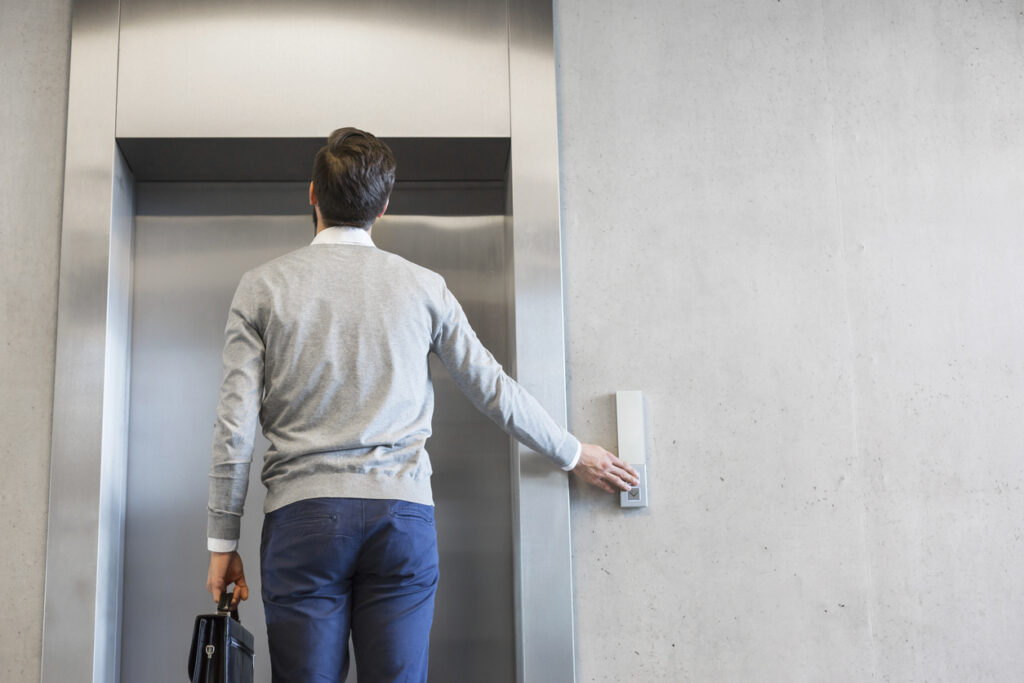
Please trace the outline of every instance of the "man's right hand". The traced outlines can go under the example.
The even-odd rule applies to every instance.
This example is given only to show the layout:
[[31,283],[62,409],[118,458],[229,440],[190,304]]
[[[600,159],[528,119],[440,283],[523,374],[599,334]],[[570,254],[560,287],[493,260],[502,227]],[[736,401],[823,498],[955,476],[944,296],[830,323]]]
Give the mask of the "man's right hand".
[[236,608],[239,600],[246,600],[248,596],[248,589],[245,579],[242,561],[237,552],[211,552],[207,583],[207,589],[211,594],[215,602],[219,602],[221,595],[231,583],[235,585],[232,598],[231,609]]
[[635,469],[599,445],[583,443],[580,458],[572,472],[589,484],[610,493],[614,493],[618,490],[627,491],[639,484],[639,477]]

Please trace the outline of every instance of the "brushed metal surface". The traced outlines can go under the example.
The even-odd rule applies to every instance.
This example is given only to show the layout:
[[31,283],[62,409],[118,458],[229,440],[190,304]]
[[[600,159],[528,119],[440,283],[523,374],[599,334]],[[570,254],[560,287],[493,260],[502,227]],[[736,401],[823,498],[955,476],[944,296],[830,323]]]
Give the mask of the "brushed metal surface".
[[123,0],[117,131],[118,137],[321,137],[341,124],[363,127],[382,137],[507,137],[509,128],[506,11],[504,0],[299,0],[292,2],[272,0]]
[[[431,633],[430,681],[479,681],[513,683],[515,674],[515,623],[513,594],[512,503],[508,454],[512,440],[467,402],[436,357],[431,359],[436,401],[433,434],[427,445],[434,468],[432,483],[435,497],[441,568],[441,577],[435,604],[435,621]],[[392,216],[373,229],[377,245],[440,273],[463,306],[478,336],[499,362],[507,367],[510,353],[508,324],[511,298],[508,288],[505,223],[503,216],[453,217]]]
[[[557,143],[557,127],[552,8],[549,0],[508,0],[511,144],[510,163],[514,276],[515,358],[517,379],[564,425],[566,421],[565,354]],[[575,654],[570,521],[567,477],[539,455],[519,444],[513,455],[513,480],[516,513],[517,627],[517,676],[519,681],[575,681]]]
[[[136,218],[136,238],[127,514],[124,561],[124,593],[126,605],[146,605],[146,609],[127,609],[120,635],[122,680],[160,683],[183,680],[182,653],[166,643],[188,635],[194,615],[212,606],[203,589],[209,557],[204,544],[210,444],[221,372],[220,351],[228,306],[240,275],[246,270],[310,241],[308,217],[181,216],[159,217],[141,215]],[[258,464],[253,467],[239,549],[244,559],[252,598],[240,608],[242,620],[256,638],[258,680],[270,680],[265,629],[259,595],[258,552],[264,493]],[[260,463],[267,444],[260,436],[253,462]]]
[[[114,167],[114,186],[111,218],[104,379],[98,533],[97,543],[96,624],[97,633],[120,633],[122,620],[123,570],[128,445],[132,294],[134,273],[133,264],[135,207],[132,174],[122,156],[117,152]],[[119,668],[119,641],[115,638],[97,638],[94,645],[93,681],[117,681]]]
[[646,443],[645,404],[642,390],[621,390],[616,392],[617,450],[619,457],[628,463],[646,463]]
[[73,13],[56,352],[41,672],[41,681],[57,683],[105,676],[115,645],[105,634],[115,626],[116,596],[105,589],[117,582],[118,562],[109,562],[110,554],[120,554],[120,542],[110,528],[117,525],[116,474],[102,468],[104,452],[116,452],[117,419],[104,420],[105,411],[117,403],[109,394],[118,390],[113,365],[122,341],[116,338],[125,321],[108,318],[108,310],[119,310],[121,263],[110,263],[123,254],[116,239],[111,237],[116,148],[114,142],[118,32],[118,3],[114,0],[83,0],[75,2]]
[[[203,545],[209,446],[220,378],[220,353],[224,320],[238,279],[245,270],[309,242],[312,230],[306,213],[268,216],[186,214],[197,192],[196,184],[139,185],[133,339],[129,484],[125,561],[125,604],[147,604],[147,611],[125,610],[121,669],[124,680],[178,681],[181,655],[166,642],[187,632],[194,614],[208,604],[202,586],[208,556]],[[509,439],[461,395],[442,366],[431,359],[436,399],[433,435],[427,445],[432,460],[441,571],[432,635],[431,680],[510,682],[514,675],[510,474],[507,463]],[[373,230],[376,244],[442,274],[463,305],[478,335],[501,362],[508,358],[508,296],[505,271],[505,224],[503,216],[451,217],[387,216]],[[264,491],[256,464],[252,471],[240,545],[253,598],[242,607],[242,617],[257,637],[257,680],[269,681],[266,637],[259,595],[258,556]],[[153,191],[165,202],[176,195],[177,215],[145,215]],[[252,184],[249,195],[267,195],[266,184]],[[254,461],[259,463],[267,442],[262,440]],[[230,188],[239,195],[247,192],[244,184]],[[164,587],[153,595],[153,584]]]

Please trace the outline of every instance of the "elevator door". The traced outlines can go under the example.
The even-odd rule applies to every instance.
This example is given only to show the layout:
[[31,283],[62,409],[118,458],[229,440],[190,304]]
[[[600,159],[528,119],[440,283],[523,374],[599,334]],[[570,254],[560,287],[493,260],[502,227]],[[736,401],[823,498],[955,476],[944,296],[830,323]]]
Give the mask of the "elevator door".
[[[234,288],[244,271],[309,242],[313,231],[300,186],[141,183],[137,189],[127,505],[124,569],[124,610],[121,640],[121,682],[183,681],[189,636],[194,615],[213,607],[204,589],[208,557],[205,548],[206,496],[210,446],[221,372],[220,359],[223,327]],[[509,439],[465,400],[435,358],[430,358],[436,398],[433,436],[426,445],[431,455],[441,571],[431,643],[430,680],[501,683],[514,680],[514,632]],[[479,337],[502,364],[507,361],[509,307],[505,247],[505,221],[503,216],[395,216],[382,218],[372,232],[377,246],[441,273],[462,303]],[[240,546],[251,594],[241,608],[242,622],[256,635],[256,681],[271,680],[260,596],[258,551],[264,493],[259,474],[266,442],[261,439],[254,456]],[[257,207],[258,215],[246,215],[246,206]],[[233,209],[224,210],[226,194]]]

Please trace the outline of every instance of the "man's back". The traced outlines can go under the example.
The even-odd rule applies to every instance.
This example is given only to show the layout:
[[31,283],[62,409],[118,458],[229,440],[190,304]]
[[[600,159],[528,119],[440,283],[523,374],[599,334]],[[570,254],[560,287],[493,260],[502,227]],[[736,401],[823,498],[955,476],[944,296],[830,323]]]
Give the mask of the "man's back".
[[266,513],[299,500],[317,497],[398,499],[429,505],[431,465],[424,445],[431,432],[433,396],[427,354],[437,352],[464,394],[490,417],[563,465],[573,461],[579,443],[556,423],[510,378],[477,339],[458,304],[439,275],[374,247],[369,235],[362,229],[332,228],[321,232],[314,243],[245,273],[237,289],[228,318],[224,356],[225,373],[215,434],[211,487],[211,538],[233,530],[240,515],[257,412],[270,444],[261,476],[267,488]]
[[[318,244],[301,249],[253,271],[251,286],[265,291],[256,297],[264,310],[256,310],[266,347],[265,388],[261,421],[275,459],[282,462],[315,452],[346,451],[346,468],[362,472],[377,471],[390,477],[410,474],[429,465],[416,455],[429,435],[433,402],[427,360],[444,287],[441,277],[399,257],[369,246],[350,244]],[[368,450],[379,456],[374,458],[357,455]]]

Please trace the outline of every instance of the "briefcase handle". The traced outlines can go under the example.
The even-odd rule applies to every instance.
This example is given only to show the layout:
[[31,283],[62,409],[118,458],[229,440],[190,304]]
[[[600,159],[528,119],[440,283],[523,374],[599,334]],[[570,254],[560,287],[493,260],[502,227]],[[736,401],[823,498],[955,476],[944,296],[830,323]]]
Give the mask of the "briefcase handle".
[[228,616],[228,615],[236,621],[240,622],[237,606],[234,608],[230,607],[233,597],[233,592],[224,591],[220,598],[217,609],[217,614]]

